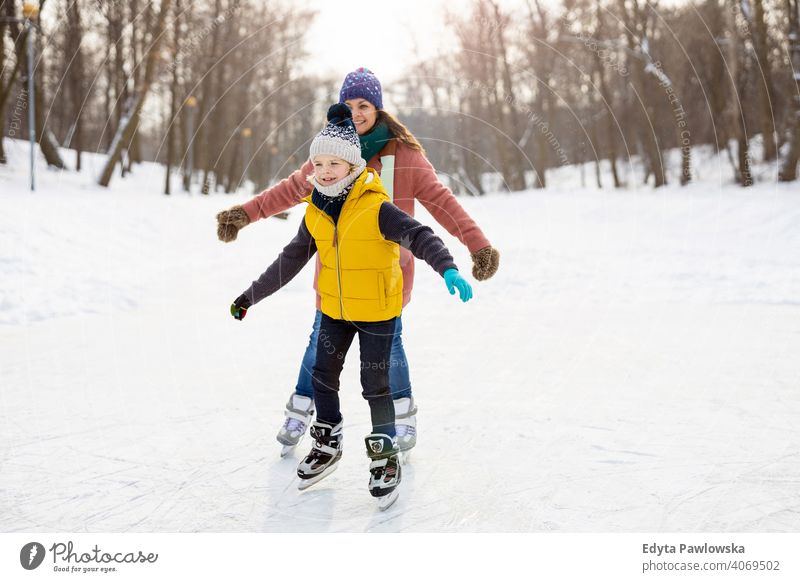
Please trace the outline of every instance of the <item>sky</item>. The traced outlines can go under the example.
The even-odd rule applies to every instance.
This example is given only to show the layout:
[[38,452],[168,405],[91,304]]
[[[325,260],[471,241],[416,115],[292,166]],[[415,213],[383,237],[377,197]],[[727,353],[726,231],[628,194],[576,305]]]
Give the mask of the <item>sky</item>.
[[[455,49],[455,40],[444,26],[446,10],[459,15],[467,14],[475,0],[382,0],[370,2],[363,0],[305,0],[304,5],[319,12],[311,25],[306,43],[310,56],[306,68],[308,72],[342,78],[349,72],[361,66],[371,69],[384,84],[400,77],[410,64],[419,60],[415,53],[424,59]],[[498,0],[502,9],[527,12],[527,0]],[[540,0],[546,8],[561,6],[561,0]],[[673,5],[687,0],[661,0],[660,5]]]
[[417,60],[416,54],[425,59],[438,54],[439,50],[451,45],[451,40],[443,31],[444,13],[446,4],[451,9],[460,5],[468,6],[469,2],[462,0],[447,3],[441,0],[405,0],[401,2],[366,2],[362,0],[310,0],[305,4],[319,12],[310,28],[306,45],[310,53],[307,66],[307,72],[342,78],[349,72],[363,65],[373,71],[383,83],[398,79],[409,64]]

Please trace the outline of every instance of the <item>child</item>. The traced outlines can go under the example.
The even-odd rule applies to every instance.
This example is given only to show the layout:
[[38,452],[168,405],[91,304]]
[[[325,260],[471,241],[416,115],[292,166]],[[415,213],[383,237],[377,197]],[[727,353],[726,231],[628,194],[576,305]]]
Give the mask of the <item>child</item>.
[[298,466],[299,488],[304,490],[337,469],[342,449],[342,418],[339,405],[339,378],[347,351],[357,332],[360,341],[362,394],[370,405],[373,432],[365,438],[367,454],[371,458],[369,489],[383,510],[394,502],[401,477],[395,428],[395,414],[388,383],[389,360],[396,319],[401,314],[403,283],[399,260],[399,245],[404,246],[443,276],[451,295],[458,289],[462,302],[472,298],[471,286],[460,275],[446,246],[432,231],[391,204],[376,172],[365,165],[350,110],[345,104],[335,104],[328,110],[328,124],[312,141],[310,152],[315,172],[308,178],[314,189],[304,200],[309,204],[297,234],[268,269],[231,305],[231,314],[241,321],[248,308],[288,283],[318,251],[319,257],[318,285],[322,316],[316,360],[312,376],[317,415],[310,432],[315,442],[310,452]]

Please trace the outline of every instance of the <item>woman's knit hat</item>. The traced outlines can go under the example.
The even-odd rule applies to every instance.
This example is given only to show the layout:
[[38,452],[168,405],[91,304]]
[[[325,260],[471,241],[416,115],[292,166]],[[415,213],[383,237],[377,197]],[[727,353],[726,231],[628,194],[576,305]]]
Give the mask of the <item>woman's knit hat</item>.
[[345,103],[337,103],[330,107],[327,114],[328,123],[325,127],[313,140],[310,147],[310,155],[312,159],[321,154],[326,154],[338,157],[356,166],[366,164],[361,156],[361,147],[358,135],[352,120],[352,114],[350,108]]
[[362,98],[371,103],[378,109],[383,109],[382,96],[382,90],[380,82],[376,76],[367,68],[361,67],[350,73],[346,76],[340,90],[340,95],[339,99],[341,103],[351,99]]

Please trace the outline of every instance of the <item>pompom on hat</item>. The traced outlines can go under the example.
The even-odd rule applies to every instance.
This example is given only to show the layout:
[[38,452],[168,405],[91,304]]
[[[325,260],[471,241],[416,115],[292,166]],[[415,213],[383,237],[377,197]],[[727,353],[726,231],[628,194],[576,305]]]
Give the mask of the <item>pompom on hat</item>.
[[352,72],[347,74],[341,87],[339,99],[340,103],[353,99],[362,98],[371,103],[378,109],[383,109],[382,96],[382,88],[379,80],[369,69],[362,67]]

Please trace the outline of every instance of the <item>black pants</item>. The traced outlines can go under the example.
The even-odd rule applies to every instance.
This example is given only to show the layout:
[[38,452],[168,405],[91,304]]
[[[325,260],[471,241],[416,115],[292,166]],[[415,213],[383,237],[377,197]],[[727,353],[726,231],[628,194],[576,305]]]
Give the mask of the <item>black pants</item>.
[[336,425],[341,419],[339,396],[340,376],[348,350],[357,333],[359,337],[361,366],[362,395],[369,403],[374,432],[395,436],[395,420],[394,407],[389,387],[389,368],[391,347],[395,329],[396,318],[379,322],[351,322],[334,319],[322,313],[316,359],[312,374],[317,419]]

